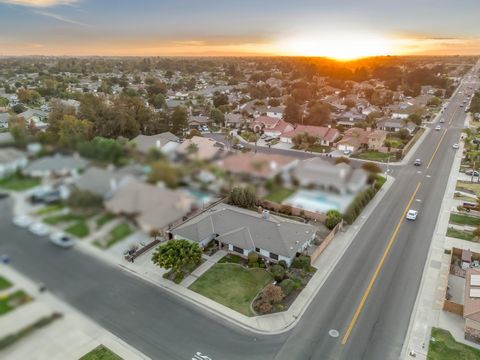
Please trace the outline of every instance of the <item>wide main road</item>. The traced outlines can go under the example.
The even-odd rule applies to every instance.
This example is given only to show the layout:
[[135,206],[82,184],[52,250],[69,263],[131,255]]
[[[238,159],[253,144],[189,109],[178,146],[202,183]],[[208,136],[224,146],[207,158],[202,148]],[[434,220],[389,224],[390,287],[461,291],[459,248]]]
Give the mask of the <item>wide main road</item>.
[[[46,283],[51,291],[115,334],[153,359],[191,359],[197,351],[215,359],[397,359],[400,352],[419,285],[429,246],[455,152],[451,145],[459,139],[465,116],[463,108],[458,107],[464,95],[457,93],[444,112],[445,122],[441,131],[431,130],[413,157],[423,159],[423,167],[405,166],[399,170],[394,184],[357,236],[296,327],[285,334],[272,336],[259,336],[240,329],[128,273],[75,250],[63,251],[49,244],[46,239],[36,237],[11,225],[10,205],[8,201],[0,201],[0,253],[8,253],[12,258],[12,266],[36,281]],[[403,222],[405,212],[409,207],[421,211],[416,222]],[[332,337],[328,334],[331,329],[338,330],[340,337]]]

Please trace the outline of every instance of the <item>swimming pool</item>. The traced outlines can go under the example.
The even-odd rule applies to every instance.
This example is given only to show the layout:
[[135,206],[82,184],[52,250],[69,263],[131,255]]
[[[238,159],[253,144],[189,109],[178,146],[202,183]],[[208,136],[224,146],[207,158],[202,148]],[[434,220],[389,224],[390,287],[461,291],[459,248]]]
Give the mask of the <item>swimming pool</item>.
[[353,199],[353,195],[347,195],[343,196],[325,192],[318,190],[300,190],[295,193],[283,201],[283,204],[313,212],[324,213],[330,210],[336,210],[343,214]]
[[188,189],[187,192],[195,198],[198,206],[206,206],[213,202],[213,198],[209,193],[201,191],[202,190],[192,189]]

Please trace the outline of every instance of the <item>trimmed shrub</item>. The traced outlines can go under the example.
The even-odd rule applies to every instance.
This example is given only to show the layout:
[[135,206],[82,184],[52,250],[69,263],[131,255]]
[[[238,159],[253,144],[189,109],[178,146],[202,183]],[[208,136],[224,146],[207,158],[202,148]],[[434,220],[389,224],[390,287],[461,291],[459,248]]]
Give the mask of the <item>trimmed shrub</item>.
[[284,279],[285,275],[285,268],[284,268],[280,265],[273,265],[270,269],[270,271],[272,275],[276,281],[280,281]]
[[310,257],[305,255],[300,255],[293,260],[292,265],[293,268],[304,269],[306,269],[310,267]]
[[342,219],[342,215],[337,211],[335,210],[331,210],[327,212],[326,216],[325,225],[328,229],[332,230],[337,224],[341,222]]
[[287,270],[288,266],[285,260],[280,260],[279,262],[278,260],[278,265],[282,266],[285,270],[286,268]]
[[253,252],[251,252],[248,256],[248,266],[251,267],[258,267],[258,261],[259,257],[257,253]]
[[290,279],[284,279],[279,285],[282,289],[283,293],[287,296],[291,294],[296,287],[294,281]]

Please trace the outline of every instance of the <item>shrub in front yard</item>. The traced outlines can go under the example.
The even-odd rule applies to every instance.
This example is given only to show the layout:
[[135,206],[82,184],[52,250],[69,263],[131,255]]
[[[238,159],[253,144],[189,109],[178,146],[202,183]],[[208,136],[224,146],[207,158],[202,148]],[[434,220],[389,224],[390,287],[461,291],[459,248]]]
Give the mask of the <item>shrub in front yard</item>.
[[326,216],[325,225],[328,229],[332,230],[337,224],[341,222],[342,219],[342,215],[337,211],[335,210],[331,210],[327,212]]
[[152,262],[159,266],[172,271],[176,274],[180,273],[190,266],[199,264],[201,260],[202,251],[199,245],[184,239],[178,240],[171,240],[157,248],[152,256]]
[[258,267],[258,261],[259,257],[257,253],[253,252],[251,252],[248,256],[248,266],[251,267]]
[[290,295],[296,287],[294,281],[290,279],[284,279],[279,285],[285,295],[286,296]]
[[302,269],[307,270],[310,266],[310,257],[305,255],[300,255],[293,260],[292,264],[292,268]]
[[285,296],[280,286],[270,284],[265,287],[261,293],[259,300],[256,305],[256,309],[262,314],[272,311],[273,305],[279,303]]
[[276,281],[280,281],[284,279],[286,271],[285,270],[282,266],[278,265],[273,265],[270,269],[270,271],[272,275]]

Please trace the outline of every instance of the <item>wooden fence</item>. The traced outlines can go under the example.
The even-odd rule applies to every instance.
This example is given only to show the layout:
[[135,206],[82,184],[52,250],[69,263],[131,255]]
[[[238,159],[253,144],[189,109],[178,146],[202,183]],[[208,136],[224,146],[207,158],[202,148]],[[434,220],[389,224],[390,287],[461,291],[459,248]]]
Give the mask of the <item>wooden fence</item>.
[[343,219],[339,224],[337,224],[333,230],[328,234],[320,245],[316,248],[312,254],[310,254],[311,262],[315,261],[323,252],[328,246],[334,238],[337,233],[342,229],[343,225]]

